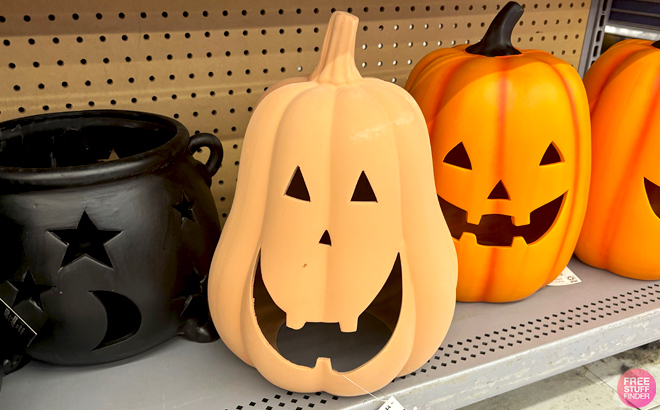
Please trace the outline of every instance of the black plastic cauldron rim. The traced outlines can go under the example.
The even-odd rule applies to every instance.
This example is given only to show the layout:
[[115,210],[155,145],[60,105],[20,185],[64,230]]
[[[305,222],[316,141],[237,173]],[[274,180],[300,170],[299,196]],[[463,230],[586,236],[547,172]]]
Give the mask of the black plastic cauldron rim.
[[141,153],[111,161],[92,164],[63,167],[45,168],[0,167],[0,184],[12,184],[49,187],[65,187],[107,182],[130,177],[165,167],[184,151],[190,140],[189,132],[183,124],[171,118],[156,114],[136,111],[120,110],[83,110],[78,111],[42,114],[13,119],[0,123],[0,139],[2,135],[2,129],[12,128],[20,125],[56,119],[80,118],[87,124],[95,124],[91,118],[97,117],[109,120],[115,119],[129,123],[132,120],[169,126],[176,131],[175,135],[167,142],[153,149]]

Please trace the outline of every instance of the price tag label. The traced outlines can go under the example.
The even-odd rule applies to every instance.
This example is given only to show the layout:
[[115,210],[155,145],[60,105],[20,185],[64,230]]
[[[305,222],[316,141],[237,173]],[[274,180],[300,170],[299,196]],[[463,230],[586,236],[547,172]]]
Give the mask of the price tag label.
[[557,278],[546,286],[560,286],[571,285],[581,283],[581,281],[567,266]]
[[390,397],[378,410],[405,410],[405,409],[394,397]]
[[2,316],[0,328],[5,329],[6,333],[2,332],[16,344],[22,347],[27,347],[36,336],[37,332],[30,327],[18,314],[1,299],[0,300],[0,311],[2,312]]

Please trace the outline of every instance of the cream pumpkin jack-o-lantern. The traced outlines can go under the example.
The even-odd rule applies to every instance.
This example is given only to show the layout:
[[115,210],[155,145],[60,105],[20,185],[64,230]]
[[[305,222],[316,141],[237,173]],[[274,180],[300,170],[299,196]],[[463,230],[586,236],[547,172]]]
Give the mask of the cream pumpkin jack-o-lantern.
[[[348,13],[335,12],[331,18],[317,68],[307,77],[287,80],[272,86],[256,107],[245,135],[235,199],[212,263],[209,288],[209,302],[214,322],[225,344],[246,363],[255,367],[267,380],[285,389],[300,392],[324,391],[345,397],[378,390],[397,376],[409,373],[423,365],[439,347],[449,327],[454,310],[457,274],[456,254],[435,193],[430,145],[423,115],[413,99],[402,88],[382,80],[361,77],[353,59],[358,18]],[[278,333],[332,325],[342,334],[360,333],[364,315],[377,319],[389,329],[385,345],[364,363],[352,369],[337,370],[329,357],[318,356],[310,367],[286,360],[278,348]]]

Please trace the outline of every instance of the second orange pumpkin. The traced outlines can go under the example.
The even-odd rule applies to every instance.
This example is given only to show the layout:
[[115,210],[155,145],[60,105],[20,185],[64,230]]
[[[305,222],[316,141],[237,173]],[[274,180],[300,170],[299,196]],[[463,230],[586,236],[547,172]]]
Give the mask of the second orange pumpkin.
[[507,302],[525,298],[556,278],[569,261],[576,244],[586,209],[590,171],[590,133],[589,110],[585,91],[578,73],[567,63],[543,51],[514,49],[510,40],[512,30],[523,13],[521,5],[510,1],[498,14],[481,42],[474,45],[436,50],[422,59],[413,70],[405,86],[420,105],[429,129],[433,155],[436,190],[457,249],[459,265],[457,299],[463,301]]

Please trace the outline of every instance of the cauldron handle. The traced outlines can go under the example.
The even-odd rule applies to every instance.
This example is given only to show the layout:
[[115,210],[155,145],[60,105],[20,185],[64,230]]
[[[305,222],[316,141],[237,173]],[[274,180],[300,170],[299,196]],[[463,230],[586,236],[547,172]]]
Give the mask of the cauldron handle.
[[208,133],[199,133],[201,134],[196,134],[191,137],[189,142],[188,149],[192,154],[202,147],[207,147],[210,151],[210,155],[205,165],[206,168],[211,176],[215,175],[221,165],[223,158],[223,148],[220,140],[215,135]]

